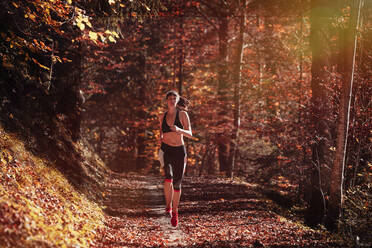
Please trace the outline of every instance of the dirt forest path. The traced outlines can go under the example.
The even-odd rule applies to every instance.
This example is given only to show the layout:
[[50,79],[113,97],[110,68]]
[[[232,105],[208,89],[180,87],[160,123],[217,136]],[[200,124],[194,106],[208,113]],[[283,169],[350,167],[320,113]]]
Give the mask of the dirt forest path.
[[317,231],[308,228],[299,223],[284,217],[279,214],[280,207],[260,193],[257,186],[241,182],[218,178],[206,178],[186,177],[183,182],[181,204],[179,211],[180,225],[176,228],[171,226],[169,217],[164,216],[164,207],[162,178],[157,176],[123,175],[116,174],[108,186],[105,195],[106,228],[99,231],[100,239],[95,242],[94,247],[289,247],[342,247],[325,232]]

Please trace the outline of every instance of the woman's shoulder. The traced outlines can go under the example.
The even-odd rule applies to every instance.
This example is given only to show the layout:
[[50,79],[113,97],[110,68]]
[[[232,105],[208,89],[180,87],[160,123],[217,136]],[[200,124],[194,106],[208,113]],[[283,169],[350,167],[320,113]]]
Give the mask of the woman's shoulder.
[[181,110],[179,112],[180,117],[188,117],[188,115],[187,111]]

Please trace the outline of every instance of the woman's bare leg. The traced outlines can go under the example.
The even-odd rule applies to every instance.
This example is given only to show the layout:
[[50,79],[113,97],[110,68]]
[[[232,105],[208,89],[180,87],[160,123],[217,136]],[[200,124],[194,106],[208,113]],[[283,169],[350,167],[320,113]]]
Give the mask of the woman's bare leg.
[[174,190],[173,201],[172,203],[173,207],[172,212],[177,213],[178,213],[178,209],[179,203],[180,202],[181,190]]
[[173,185],[171,181],[165,181],[164,184],[164,192],[166,203],[166,208],[169,209],[171,208],[171,205],[173,197]]

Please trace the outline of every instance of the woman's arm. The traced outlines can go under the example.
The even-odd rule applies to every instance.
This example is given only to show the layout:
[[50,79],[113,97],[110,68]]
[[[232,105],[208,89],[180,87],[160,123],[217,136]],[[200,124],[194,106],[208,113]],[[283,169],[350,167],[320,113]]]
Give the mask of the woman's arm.
[[189,138],[193,138],[191,126],[189,117],[186,111],[180,111],[180,120],[184,128],[185,129],[182,129],[176,126],[173,126],[171,129],[174,127],[175,130],[174,131],[178,133],[182,134],[187,137]]

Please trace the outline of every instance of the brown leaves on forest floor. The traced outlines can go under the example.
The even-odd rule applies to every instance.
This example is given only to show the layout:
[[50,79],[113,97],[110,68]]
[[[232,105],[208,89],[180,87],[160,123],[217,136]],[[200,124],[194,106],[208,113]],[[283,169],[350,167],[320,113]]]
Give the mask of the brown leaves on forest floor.
[[[325,232],[310,229],[295,221],[292,214],[283,214],[283,210],[275,203],[267,198],[262,186],[235,180],[213,177],[206,178],[185,177],[180,209],[180,225],[176,228],[171,227],[169,217],[164,217],[164,205],[162,185],[163,179],[159,176],[132,174],[120,174],[107,171],[100,183],[99,191],[78,192],[69,182],[66,176],[57,170],[50,161],[36,157],[26,150],[22,142],[15,137],[4,132],[0,130],[0,247],[7,247],[343,247],[334,237]],[[101,206],[89,199],[89,194],[102,196],[103,212]]]
[[177,228],[171,227],[170,220],[163,215],[164,205],[162,190],[162,179],[158,177],[149,177],[132,175],[121,178],[122,185],[127,184],[128,188],[115,187],[109,190],[112,194],[106,196],[107,215],[105,228],[98,231],[101,236],[94,246],[99,247],[343,247],[337,239],[326,232],[308,228],[299,223],[283,217],[274,210],[279,208],[276,204],[262,195],[258,187],[253,184],[249,184],[218,178],[184,178],[183,189],[179,213],[180,223]]
[[104,214],[98,204],[91,201],[83,194],[75,189],[69,182],[65,175],[58,171],[50,161],[35,156],[29,152],[15,135],[8,134],[0,126],[0,247],[88,247],[96,235],[95,230],[99,227],[103,227]]

